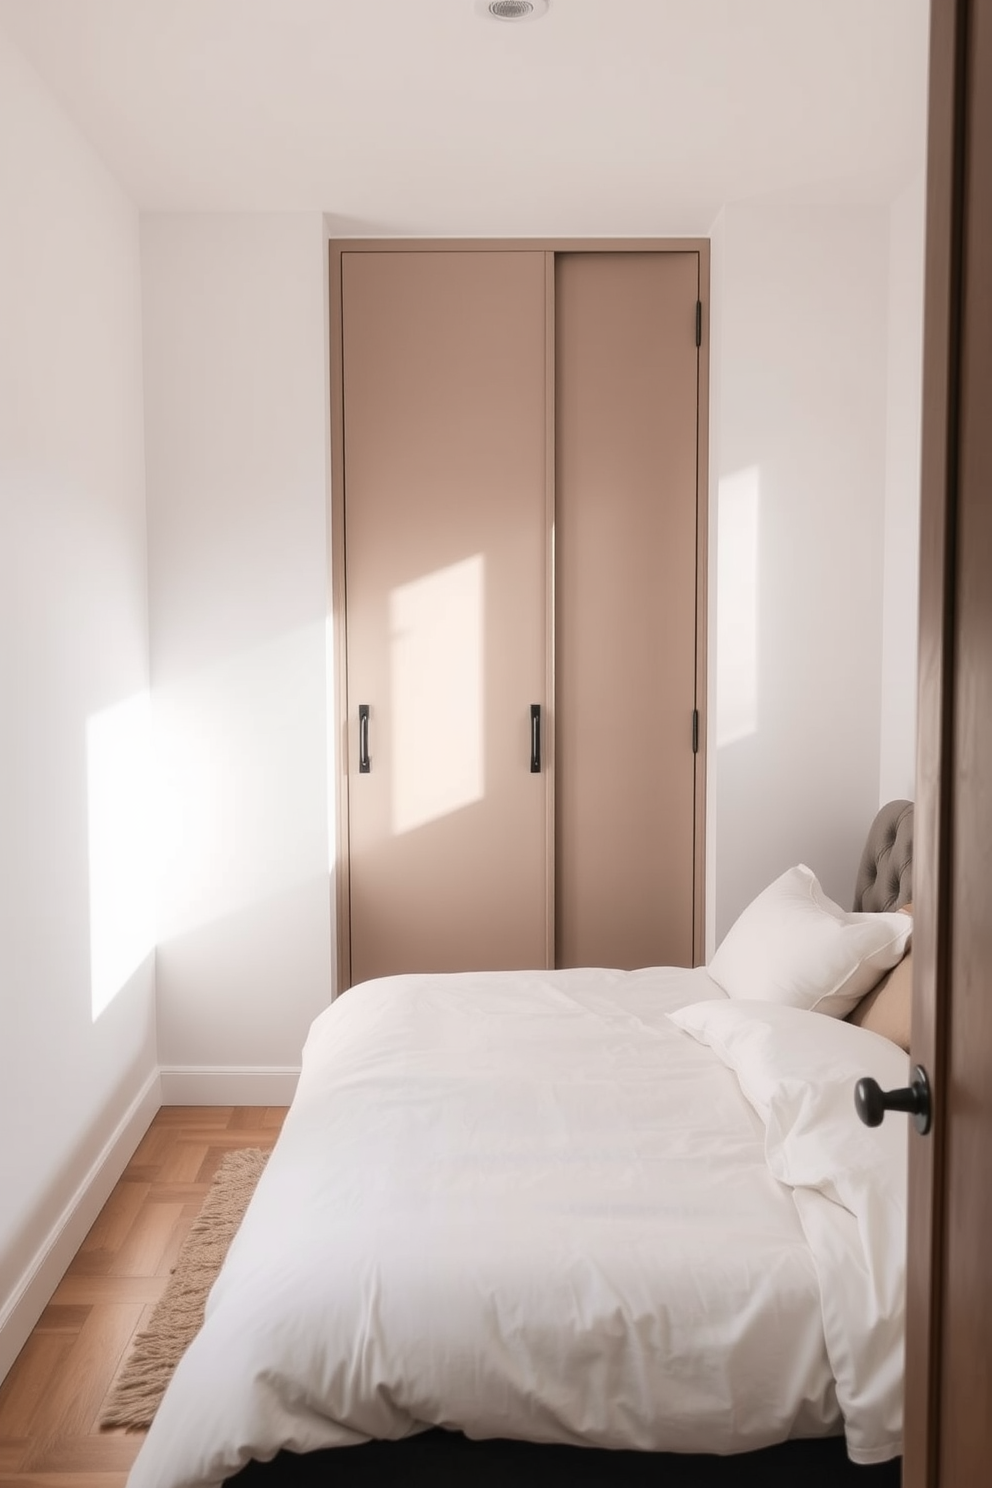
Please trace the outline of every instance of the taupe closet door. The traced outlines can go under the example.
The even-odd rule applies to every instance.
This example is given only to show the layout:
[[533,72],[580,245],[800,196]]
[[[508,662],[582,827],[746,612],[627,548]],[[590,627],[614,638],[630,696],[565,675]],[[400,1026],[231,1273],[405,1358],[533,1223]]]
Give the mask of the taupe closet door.
[[532,771],[531,704],[545,705],[549,617],[547,598],[547,410],[546,255],[541,252],[451,251],[344,252],[342,256],[343,427],[346,574],[351,982],[390,972],[543,966],[549,959],[547,773]]
[[696,343],[697,253],[560,253],[556,259],[556,965],[692,965],[695,838],[693,711],[696,705],[698,353]]

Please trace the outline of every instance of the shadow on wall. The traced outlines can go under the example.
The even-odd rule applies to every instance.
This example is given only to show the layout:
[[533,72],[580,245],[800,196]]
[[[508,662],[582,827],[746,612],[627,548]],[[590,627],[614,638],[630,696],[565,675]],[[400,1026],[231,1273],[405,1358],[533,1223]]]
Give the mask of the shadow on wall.
[[819,467],[805,484],[801,461],[779,458],[777,468],[755,462],[720,478],[717,495],[716,611],[714,727],[719,840],[716,867],[715,945],[748,902],[786,868],[806,861],[832,898],[849,907],[858,855],[877,804],[880,691],[873,630],[880,617],[879,584],[870,578],[881,549],[880,532],[871,533],[868,513],[863,526],[833,514],[826,499],[831,485]]
[[332,928],[330,915],[335,883],[324,872],[163,939],[156,951],[158,1056],[163,1073],[219,1071],[298,1071],[301,1051],[311,1022],[331,1001]]
[[719,749],[755,734],[758,728],[758,635],[760,471],[755,465],[720,478],[718,494],[716,681],[716,742]]

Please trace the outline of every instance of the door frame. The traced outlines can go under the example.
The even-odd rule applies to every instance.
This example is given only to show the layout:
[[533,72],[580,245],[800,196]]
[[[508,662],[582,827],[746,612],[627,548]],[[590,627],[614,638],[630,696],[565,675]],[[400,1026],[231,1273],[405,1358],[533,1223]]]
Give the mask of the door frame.
[[954,773],[956,515],[957,511],[964,261],[963,240],[967,146],[967,30],[971,0],[931,0],[926,205],[926,239],[922,413],[917,768],[914,862],[914,972],[912,1022],[912,1060],[924,1066],[932,1082],[933,1124],[928,1136],[910,1129],[903,1488],[935,1488],[939,1481],[943,1245],[946,1219],[946,1097],[951,990],[950,979]]
[[[549,430],[547,483],[549,538],[553,535],[554,505],[554,255],[558,253],[689,252],[698,254],[698,294],[702,315],[697,377],[696,552],[696,708],[698,715],[698,743],[694,766],[693,963],[699,965],[705,958],[705,827],[707,712],[707,601],[709,502],[709,402],[710,240],[705,238],[581,239],[559,238],[468,239],[450,238],[353,238],[328,241],[330,352],[330,482],[327,561],[330,580],[333,644],[335,857],[331,912],[337,933],[332,998],[351,985],[350,909],[347,672],[346,568],[342,290],[342,255],[347,252],[544,251],[548,258],[549,310],[545,325],[549,351],[546,409]],[[545,746],[551,767],[548,785],[548,861],[549,915],[553,915],[554,771],[553,541],[548,541],[550,619],[547,670],[548,723]],[[553,960],[554,926],[549,924],[550,965]]]

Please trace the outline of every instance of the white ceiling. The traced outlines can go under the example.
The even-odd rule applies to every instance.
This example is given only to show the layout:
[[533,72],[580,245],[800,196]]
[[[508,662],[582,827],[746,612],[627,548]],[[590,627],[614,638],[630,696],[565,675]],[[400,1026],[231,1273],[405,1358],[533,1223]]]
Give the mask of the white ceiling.
[[322,210],[339,233],[596,234],[704,233],[725,201],[747,198],[888,200],[921,169],[924,154],[928,0],[552,0],[546,17],[523,24],[482,18],[474,0],[0,0],[0,22],[141,208],[148,210]]

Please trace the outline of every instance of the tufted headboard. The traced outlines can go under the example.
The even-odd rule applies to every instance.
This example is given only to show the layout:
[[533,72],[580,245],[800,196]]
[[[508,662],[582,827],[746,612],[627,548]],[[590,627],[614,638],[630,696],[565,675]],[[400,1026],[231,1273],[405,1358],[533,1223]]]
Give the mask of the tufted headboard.
[[853,907],[855,911],[886,912],[912,902],[913,819],[914,815],[913,802],[894,799],[879,809],[870,829],[857,874]]

